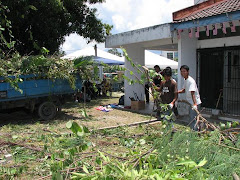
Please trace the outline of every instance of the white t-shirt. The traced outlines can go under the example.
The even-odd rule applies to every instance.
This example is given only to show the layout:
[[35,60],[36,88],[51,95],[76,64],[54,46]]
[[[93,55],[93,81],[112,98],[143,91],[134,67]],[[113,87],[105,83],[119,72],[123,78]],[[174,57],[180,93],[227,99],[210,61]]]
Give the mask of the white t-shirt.
[[187,79],[184,79],[184,83],[183,87],[185,90],[186,96],[186,100],[192,105],[194,105],[192,98],[191,91],[194,91],[195,92],[195,96],[197,105],[201,104],[200,96],[199,93],[195,80],[190,76],[189,75]]

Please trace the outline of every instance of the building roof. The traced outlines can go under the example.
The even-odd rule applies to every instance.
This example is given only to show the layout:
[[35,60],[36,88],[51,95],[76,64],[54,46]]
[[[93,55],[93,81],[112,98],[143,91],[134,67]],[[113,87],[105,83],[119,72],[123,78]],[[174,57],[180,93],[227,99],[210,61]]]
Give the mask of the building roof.
[[240,10],[240,0],[208,0],[208,1],[195,5],[179,11],[173,13],[173,21],[176,22],[184,22],[209,17],[231,12],[238,11]]

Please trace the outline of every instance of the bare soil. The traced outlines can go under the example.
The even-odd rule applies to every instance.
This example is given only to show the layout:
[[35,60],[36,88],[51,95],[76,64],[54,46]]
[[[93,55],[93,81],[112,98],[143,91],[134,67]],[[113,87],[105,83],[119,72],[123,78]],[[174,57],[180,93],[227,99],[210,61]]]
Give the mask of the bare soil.
[[64,105],[63,106],[62,110],[54,120],[48,121],[43,121],[33,114],[25,112],[20,110],[15,112],[9,113],[0,113],[0,127],[6,125],[10,124],[19,125],[31,125],[42,124],[42,128],[50,128],[43,125],[46,124],[58,124],[55,130],[65,128],[66,121],[73,120],[82,125],[84,125],[91,129],[103,128],[106,127],[124,125],[143,121],[150,120],[150,116],[134,113],[129,111],[125,111],[118,109],[114,109],[109,112],[105,112],[95,109],[101,105],[107,105],[116,103],[117,104],[119,100],[119,97],[123,94],[119,93],[113,93],[112,97],[101,97],[97,99],[90,102],[86,103],[86,110],[88,117],[86,118],[82,115],[82,111],[84,108],[84,104],[76,102],[69,102]]

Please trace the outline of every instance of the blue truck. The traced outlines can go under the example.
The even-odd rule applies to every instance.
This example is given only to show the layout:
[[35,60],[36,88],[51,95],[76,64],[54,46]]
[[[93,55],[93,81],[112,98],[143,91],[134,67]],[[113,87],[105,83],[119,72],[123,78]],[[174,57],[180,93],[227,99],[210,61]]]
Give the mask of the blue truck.
[[[82,87],[82,82],[79,76],[76,77],[75,89],[71,88],[70,84],[69,84],[68,80],[62,79],[58,79],[52,80],[45,77],[40,77],[36,75],[21,75],[20,77],[23,81],[20,83],[18,83],[19,88],[21,91],[16,90],[2,77],[0,77],[0,112],[4,112],[18,108],[24,108],[33,112],[37,112],[40,118],[44,120],[51,120],[56,116],[57,112],[61,110],[61,106],[65,101],[74,96],[74,94],[80,91]],[[9,76],[9,78],[16,78],[13,76]]]

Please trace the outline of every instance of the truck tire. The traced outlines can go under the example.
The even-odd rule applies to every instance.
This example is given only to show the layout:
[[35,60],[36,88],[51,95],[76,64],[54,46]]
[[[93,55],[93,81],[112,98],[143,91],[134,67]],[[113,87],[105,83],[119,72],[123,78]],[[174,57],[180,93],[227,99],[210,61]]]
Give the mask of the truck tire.
[[51,120],[56,116],[57,110],[57,109],[54,103],[50,102],[46,102],[48,101],[44,102],[41,104],[40,105],[38,109],[38,114],[41,119],[46,120]]

